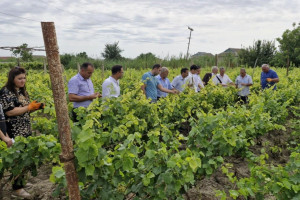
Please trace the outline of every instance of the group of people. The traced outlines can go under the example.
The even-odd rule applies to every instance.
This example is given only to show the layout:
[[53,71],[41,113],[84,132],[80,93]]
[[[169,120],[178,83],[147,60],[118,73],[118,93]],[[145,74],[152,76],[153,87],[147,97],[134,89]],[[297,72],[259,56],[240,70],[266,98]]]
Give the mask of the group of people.
[[[186,68],[181,69],[181,74],[175,77],[172,82],[168,78],[169,71],[167,67],[163,67],[159,64],[155,64],[150,71],[145,73],[141,78],[142,84],[141,89],[147,98],[154,102],[165,97],[170,93],[176,94],[182,92],[187,88],[190,88],[196,92],[198,92],[211,82],[215,85],[220,85],[225,88],[231,85],[239,88],[238,94],[241,101],[247,103],[250,92],[249,88],[253,83],[251,76],[247,74],[245,69],[240,69],[240,74],[233,83],[229,77],[225,73],[225,68],[221,67],[218,75],[219,68],[214,66],[211,73],[206,73],[202,80],[199,75],[201,68],[196,65],[192,65],[190,69]],[[26,90],[26,72],[24,68],[19,67],[15,67],[9,71],[7,83],[0,91],[0,137],[9,147],[13,145],[15,136],[29,137],[32,133],[31,130],[30,113],[44,108],[44,104],[35,101],[31,101]],[[83,63],[78,74],[71,78],[68,83],[68,93],[69,101],[73,103],[75,109],[79,107],[88,107],[93,100],[100,97],[105,98],[119,97],[121,93],[120,88],[120,81],[124,73],[122,65],[116,65],[112,67],[111,74],[102,84],[102,94],[95,92],[91,77],[94,71],[94,66],[90,63]],[[269,65],[263,63],[261,75],[261,85],[262,89],[272,87],[276,89],[275,83],[280,82],[276,72],[270,69]],[[30,194],[25,191],[23,182],[19,180],[23,177],[20,177],[13,182],[14,193],[18,196],[25,198],[30,198]],[[76,112],[72,110],[73,120],[77,121]]]
[[[244,103],[248,103],[248,96],[250,93],[250,88],[253,84],[252,77],[246,73],[244,68],[240,69],[240,75],[236,78],[234,83],[225,72],[225,68],[221,67],[213,66],[211,73],[206,73],[202,80],[200,74],[201,69],[199,66],[195,65],[190,66],[190,69],[186,68],[181,68],[181,74],[175,77],[172,82],[168,79],[169,71],[168,67],[163,67],[159,64],[155,64],[150,71],[142,75],[142,84],[141,89],[147,98],[151,100],[152,103],[162,98],[166,97],[169,93],[176,94],[182,92],[187,88],[192,88],[195,92],[199,92],[210,82],[215,85],[220,85],[225,88],[229,86],[234,86],[239,89],[238,94],[239,99]],[[122,65],[117,65],[112,67],[112,75],[103,82],[102,87],[102,95],[94,91],[93,83],[90,78],[94,70],[92,63],[84,63],[81,67],[80,72],[71,79],[68,84],[69,91],[69,100],[74,103],[74,109],[81,106],[86,107],[91,103],[93,99],[101,97],[104,98],[117,97],[121,95],[119,81],[123,76],[124,73]],[[262,64],[261,85],[263,89],[268,88],[272,86],[279,81],[278,75],[275,71],[271,70],[268,64]],[[76,120],[76,113],[73,112],[74,119]],[[276,84],[273,88],[276,89]]]

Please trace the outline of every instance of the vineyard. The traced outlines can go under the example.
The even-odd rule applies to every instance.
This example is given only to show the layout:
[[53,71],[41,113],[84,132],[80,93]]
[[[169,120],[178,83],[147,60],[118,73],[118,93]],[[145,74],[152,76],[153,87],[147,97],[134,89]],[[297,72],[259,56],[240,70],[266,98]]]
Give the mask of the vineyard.
[[[291,69],[288,77],[284,68],[274,68],[280,80],[275,91],[271,89],[263,91],[260,88],[260,68],[248,68],[247,73],[252,76],[254,84],[250,89],[249,104],[243,105],[237,102],[237,89],[233,87],[225,88],[209,85],[198,93],[188,89],[179,95],[171,94],[166,98],[161,99],[155,104],[150,104],[141,91],[141,76],[147,71],[127,68],[120,82],[122,97],[104,100],[98,98],[86,109],[81,107],[76,111],[80,122],[71,122],[76,167],[82,199],[195,199],[300,199],[300,84],[300,68]],[[8,195],[11,181],[23,174],[33,177],[41,172],[38,168],[49,167],[53,169],[49,178],[56,188],[52,190],[51,199],[67,199],[67,188],[63,164],[59,163],[60,146],[53,98],[49,74],[32,69],[27,72],[27,81],[26,85],[30,98],[46,104],[45,109],[32,114],[33,137],[25,138],[17,137],[15,143],[11,148],[7,148],[4,142],[0,141],[0,192]],[[105,71],[104,77],[100,69],[96,69],[92,77],[95,90],[101,92],[102,82],[110,75],[110,71]],[[67,94],[67,81],[78,72],[69,68],[64,72],[65,90]],[[239,74],[239,68],[227,69],[226,73],[233,81]],[[171,80],[181,72],[179,68],[170,70],[169,79]],[[0,85],[3,86],[7,79],[7,70],[0,75]],[[205,67],[201,72],[201,77],[211,69]],[[40,193],[34,199],[44,199]],[[71,115],[72,103],[68,103],[69,109]],[[243,165],[243,171],[238,167]],[[4,194],[2,198],[8,198]]]

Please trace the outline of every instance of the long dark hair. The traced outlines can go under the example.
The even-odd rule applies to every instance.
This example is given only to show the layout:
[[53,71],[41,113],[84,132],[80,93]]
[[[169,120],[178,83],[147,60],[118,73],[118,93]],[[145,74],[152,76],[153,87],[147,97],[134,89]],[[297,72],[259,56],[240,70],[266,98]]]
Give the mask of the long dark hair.
[[[14,81],[15,77],[21,74],[26,74],[26,72],[24,68],[19,67],[15,67],[11,69],[8,74],[8,78],[7,82],[5,86],[8,90],[12,92],[18,97],[18,93],[15,87],[16,87]],[[26,86],[25,86],[21,88],[20,89],[21,94],[22,94],[26,97],[28,97],[28,95],[26,91]]]

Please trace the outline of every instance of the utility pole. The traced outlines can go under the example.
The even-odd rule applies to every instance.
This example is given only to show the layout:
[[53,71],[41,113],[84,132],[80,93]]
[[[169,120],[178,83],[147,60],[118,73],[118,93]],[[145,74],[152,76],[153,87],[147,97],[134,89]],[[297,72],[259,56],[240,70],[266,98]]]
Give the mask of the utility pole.
[[62,150],[62,154],[60,156],[60,160],[64,165],[66,176],[69,195],[69,200],[80,200],[80,194],[77,175],[74,162],[75,155],[74,157],[73,143],[71,139],[71,130],[69,120],[67,103],[66,96],[64,89],[64,83],[59,53],[54,22],[41,22],[42,29],[46,52],[49,69],[50,77],[52,88],[54,101],[57,120],[59,133],[60,142]]
[[188,59],[189,47],[190,45],[191,33],[193,30],[192,28],[188,26],[189,31],[190,29],[190,34],[189,39],[187,51],[186,59]]

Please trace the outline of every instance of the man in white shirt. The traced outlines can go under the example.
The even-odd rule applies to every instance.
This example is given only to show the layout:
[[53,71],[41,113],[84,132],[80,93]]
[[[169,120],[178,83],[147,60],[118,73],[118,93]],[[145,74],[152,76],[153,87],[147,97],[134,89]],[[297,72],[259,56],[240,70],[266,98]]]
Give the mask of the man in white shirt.
[[234,85],[234,84],[230,78],[229,79],[228,75],[225,74],[225,69],[226,68],[222,67],[220,69],[220,74],[216,75],[213,79],[213,81],[215,85],[219,85],[219,84],[223,86],[223,87],[227,87],[229,85]]
[[112,75],[103,82],[102,87],[102,96],[103,98],[108,97],[117,97],[120,95],[120,91],[119,80],[120,79],[122,78],[124,73],[123,68],[121,65],[115,65],[114,67],[113,65],[111,72],[112,70]]
[[174,88],[179,91],[182,92],[184,89],[186,81],[187,76],[188,78],[189,72],[188,68],[182,68],[181,71],[181,75],[176,76],[173,80],[172,83],[171,83]]
[[240,75],[236,78],[235,82],[236,86],[236,88],[239,88],[238,94],[239,98],[239,102],[240,101],[246,104],[247,102],[248,104],[248,96],[250,93],[249,85],[250,86],[254,85],[253,84],[253,82],[251,76],[246,74],[246,70],[243,68],[241,69],[240,70]]
[[190,68],[190,71],[189,76],[188,76],[186,81],[189,87],[193,88],[196,91],[194,92],[199,92],[201,88],[205,88],[204,87],[203,83],[199,75],[200,73],[200,67],[196,65],[192,65]]

